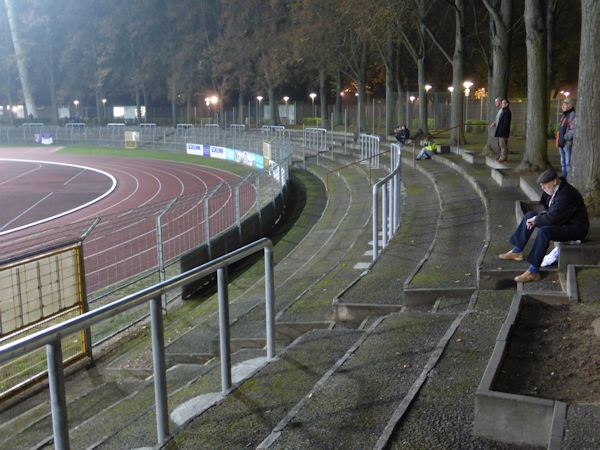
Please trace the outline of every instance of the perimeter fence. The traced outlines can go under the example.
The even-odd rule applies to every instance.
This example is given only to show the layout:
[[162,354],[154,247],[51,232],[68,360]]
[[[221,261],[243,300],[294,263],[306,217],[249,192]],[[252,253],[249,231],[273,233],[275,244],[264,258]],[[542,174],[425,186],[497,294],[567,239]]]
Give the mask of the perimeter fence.
[[[183,271],[182,260],[202,247],[207,258],[218,256],[211,253],[211,242],[234,229],[242,237],[244,220],[253,215],[260,215],[263,208],[278,197],[287,184],[293,148],[285,134],[266,137],[262,132],[219,131],[221,146],[207,145],[203,140],[209,136],[215,137],[215,130],[190,128],[180,132],[163,130],[161,139],[170,152],[185,153],[191,141],[202,148],[228,150],[228,156],[234,155],[238,163],[257,166],[257,159],[264,159],[264,170],[252,169],[247,175],[232,182],[223,182],[205,191],[196,192],[113,214],[60,226],[26,229],[0,236],[0,282],[6,295],[0,298],[0,345],[6,344],[64,317],[65,292],[78,291],[83,303],[74,309],[72,302],[67,305],[69,314],[95,309],[125,295],[179,274]],[[89,351],[89,347],[100,343],[146,318],[149,314],[147,307],[141,306],[118,316],[118,320],[106,321],[94,326],[88,336],[63,341],[65,355],[75,355]],[[67,137],[72,145],[84,144],[90,146],[118,146],[115,135],[110,139],[110,126],[102,130],[75,127],[59,132],[60,141]],[[35,377],[39,368],[40,355],[31,354],[30,358],[10,367],[0,367],[0,399],[3,389],[18,386],[24,379]],[[0,131],[13,144],[32,137],[32,128],[22,130]],[[74,257],[67,258],[60,256],[68,246],[79,248]],[[46,286],[57,285],[51,292],[53,310],[48,312],[49,291]],[[163,308],[180,296],[180,292],[163,300]],[[56,261],[69,261],[68,276]],[[76,287],[72,279],[81,271],[81,286]],[[269,158],[263,157],[262,150],[266,140],[269,150]],[[150,148],[161,148],[153,141],[141,139],[141,143],[152,144]],[[35,132],[48,132],[38,127]]]

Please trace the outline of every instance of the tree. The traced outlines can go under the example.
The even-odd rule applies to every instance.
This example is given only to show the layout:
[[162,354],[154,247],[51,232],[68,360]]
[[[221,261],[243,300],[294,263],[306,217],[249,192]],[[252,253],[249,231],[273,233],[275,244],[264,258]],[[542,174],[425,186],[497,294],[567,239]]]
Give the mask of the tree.
[[597,148],[600,141],[600,35],[600,3],[596,0],[582,0],[580,60],[585,63],[580,65],[579,71],[577,115],[574,142],[572,179],[575,186],[583,193],[591,214],[596,216],[600,215],[600,153]]
[[517,169],[534,170],[543,170],[548,166],[547,147],[548,100],[547,91],[547,47],[546,24],[546,0],[525,0],[525,6],[524,15],[526,31],[527,63],[527,77],[528,95],[527,110],[526,151]]
[[462,83],[464,76],[464,61],[463,57],[464,37],[464,0],[451,0],[449,1],[454,11],[455,24],[454,43],[454,49],[452,57],[451,57],[433,31],[427,25],[426,30],[434,43],[448,62],[452,64],[452,80],[451,109],[451,130],[450,145],[457,145],[464,144],[462,121],[463,114],[462,87]]
[[[490,94],[490,99],[497,98],[507,98],[509,75],[510,43],[511,35],[512,9],[512,0],[482,0],[490,16],[490,33],[492,53],[492,77],[489,90]],[[492,152],[494,145],[494,137],[493,133],[489,133],[487,143],[484,151]],[[488,101],[488,117],[492,117],[494,114],[492,103]]]
[[[302,65],[309,72],[315,71],[318,76],[320,105],[322,126],[327,128],[327,100],[328,96],[326,80],[329,73],[334,72],[339,72],[339,67],[336,67],[336,51],[339,47],[340,34],[338,28],[332,25],[331,18],[336,16],[336,0],[304,0],[292,5],[291,13],[291,20],[293,33],[294,63]],[[337,97],[341,91],[339,89],[335,91]],[[316,47],[320,51],[315,51]]]
[[5,5],[8,22],[14,49],[15,56],[23,93],[27,113],[32,115],[33,117],[37,117],[37,111],[29,79],[29,74],[27,64],[27,56],[24,51],[21,36],[20,28],[21,26],[17,17],[14,5],[13,0],[5,0]]
[[427,118],[427,101],[422,101],[428,97],[425,88],[426,81],[425,72],[425,62],[427,53],[426,40],[426,16],[435,3],[424,0],[414,0],[412,11],[399,25],[399,30],[402,37],[402,42],[405,47],[417,66],[417,82],[419,94],[419,127],[424,133],[428,133]]

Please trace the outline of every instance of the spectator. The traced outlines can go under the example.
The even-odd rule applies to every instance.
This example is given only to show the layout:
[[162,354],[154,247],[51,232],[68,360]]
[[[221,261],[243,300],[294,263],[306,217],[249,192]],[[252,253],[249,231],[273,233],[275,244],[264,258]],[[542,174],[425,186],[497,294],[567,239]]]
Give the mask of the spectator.
[[422,147],[419,153],[416,157],[417,160],[426,159],[431,159],[431,154],[435,152],[437,148],[437,146],[430,134],[421,140],[420,144]]
[[562,176],[566,179],[568,176],[570,170],[572,147],[574,132],[574,128],[576,117],[573,100],[569,98],[565,98],[562,103],[561,107],[563,112],[559,123],[556,138],[556,143],[560,153],[562,172]]
[[394,130],[395,132],[395,137],[399,143],[403,145],[408,141],[410,137],[410,133],[406,125],[403,125],[398,127]]
[[508,159],[508,139],[510,134],[511,118],[512,120],[511,112],[509,108],[509,101],[506,99],[501,99],[501,105],[502,109],[496,124],[495,137],[498,138],[499,150],[499,155],[496,161],[499,163],[505,163]]
[[546,253],[550,241],[562,242],[576,240],[582,240],[586,237],[589,227],[589,219],[585,204],[580,193],[563,178],[559,178],[554,169],[548,169],[541,174],[537,180],[543,191],[541,202],[544,208],[540,213],[527,212],[509,240],[514,247],[510,251],[498,255],[500,259],[506,260],[523,261],[522,253],[535,228],[538,229],[533,245],[527,259],[530,265],[528,270],[513,279],[518,282],[524,282],[536,281],[540,279],[539,271]]

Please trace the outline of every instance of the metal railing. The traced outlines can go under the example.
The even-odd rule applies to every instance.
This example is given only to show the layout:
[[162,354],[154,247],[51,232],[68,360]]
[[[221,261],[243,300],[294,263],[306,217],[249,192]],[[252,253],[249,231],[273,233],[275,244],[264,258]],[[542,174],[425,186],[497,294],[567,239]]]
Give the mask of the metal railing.
[[0,363],[14,359],[45,346],[48,370],[48,376],[53,427],[54,443],[56,449],[69,449],[69,437],[64,373],[61,340],[74,333],[83,330],[147,302],[150,307],[156,419],[157,425],[157,443],[161,442],[169,436],[169,417],[167,399],[166,372],[164,333],[161,304],[161,297],[169,291],[217,272],[222,393],[227,393],[231,388],[231,371],[227,269],[229,265],[263,250],[265,259],[264,263],[267,357],[270,361],[275,355],[274,322],[274,276],[273,245],[269,239],[264,238],[163,282],[157,284],[34,334],[0,347]]
[[377,260],[379,248],[379,192],[381,189],[381,222],[382,248],[386,247],[389,241],[397,231],[399,224],[399,211],[401,179],[401,165],[402,149],[399,144],[392,144],[390,155],[390,174],[372,186],[372,219],[373,261]]

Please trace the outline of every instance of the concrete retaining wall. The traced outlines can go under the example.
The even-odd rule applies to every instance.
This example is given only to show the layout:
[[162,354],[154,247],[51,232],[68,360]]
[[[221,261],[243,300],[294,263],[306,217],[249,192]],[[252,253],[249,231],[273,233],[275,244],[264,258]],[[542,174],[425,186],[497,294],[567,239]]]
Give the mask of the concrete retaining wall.
[[[288,199],[289,190],[286,185],[274,200],[264,205],[261,210],[248,216],[241,222],[240,227],[233,227],[213,237],[208,244],[204,244],[184,254],[180,261],[180,271],[184,272],[230,252],[238,248],[269,235],[282,216]],[[188,298],[200,289],[210,283],[217,276],[211,276],[189,284],[183,287],[182,294],[183,299]]]

